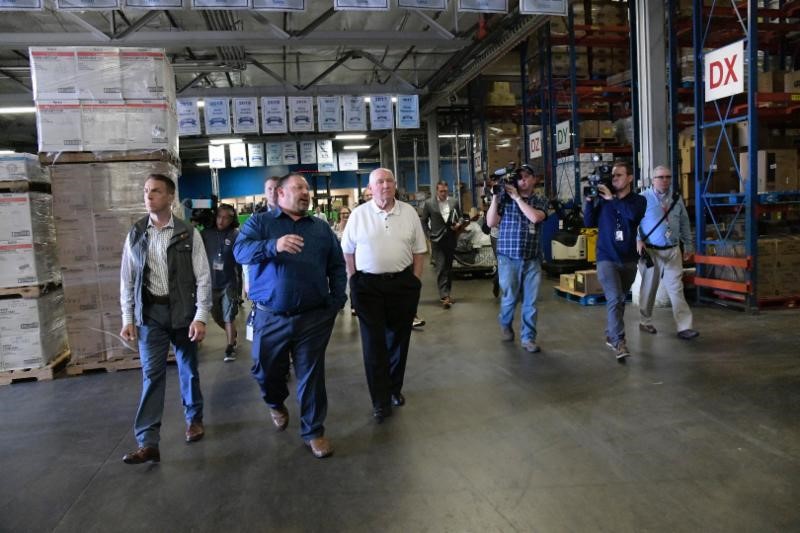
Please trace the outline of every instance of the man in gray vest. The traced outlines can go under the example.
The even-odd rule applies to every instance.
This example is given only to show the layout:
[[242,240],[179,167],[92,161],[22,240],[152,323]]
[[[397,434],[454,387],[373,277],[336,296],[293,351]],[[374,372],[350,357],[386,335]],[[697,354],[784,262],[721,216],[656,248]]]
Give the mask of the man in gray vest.
[[160,462],[159,435],[164,404],[167,355],[170,343],[175,346],[181,394],[187,426],[185,437],[187,443],[203,438],[203,403],[197,366],[197,343],[205,337],[207,317],[212,304],[210,272],[202,239],[198,231],[173,215],[171,210],[175,195],[175,184],[169,177],[159,174],[150,174],[144,185],[145,206],[149,214],[133,225],[124,244],[121,266],[121,304],[123,325],[120,336],[129,342],[137,339],[142,365],[143,389],[133,428],[140,448],[124,456],[123,461],[128,464]]

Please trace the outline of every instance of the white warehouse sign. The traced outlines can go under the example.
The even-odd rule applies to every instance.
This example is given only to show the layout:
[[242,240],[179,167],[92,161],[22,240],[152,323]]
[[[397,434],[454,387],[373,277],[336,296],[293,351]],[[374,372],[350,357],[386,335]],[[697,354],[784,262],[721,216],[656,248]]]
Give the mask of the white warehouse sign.
[[744,91],[744,41],[739,41],[705,54],[704,59],[704,78],[705,102],[710,102],[721,98],[738,94]]

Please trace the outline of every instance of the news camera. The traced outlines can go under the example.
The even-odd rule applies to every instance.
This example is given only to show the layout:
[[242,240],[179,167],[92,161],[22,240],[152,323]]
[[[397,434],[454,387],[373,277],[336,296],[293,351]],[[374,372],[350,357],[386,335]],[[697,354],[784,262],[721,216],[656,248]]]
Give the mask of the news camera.
[[205,228],[213,228],[216,224],[216,215],[218,200],[216,195],[212,195],[211,199],[185,199],[181,204],[186,208],[190,210],[189,220],[193,225]]
[[583,187],[583,196],[586,198],[597,198],[599,195],[599,185],[605,185],[611,193],[615,192],[612,181],[612,166],[607,164],[601,164],[594,168],[594,172],[581,180],[585,181],[589,184]]
[[517,168],[515,164],[510,164],[506,167],[497,170],[493,173],[492,177],[495,182],[492,188],[492,194],[499,194],[501,195],[505,193],[505,185],[509,185],[517,189],[519,188],[520,171],[524,170],[534,175],[533,169],[530,165],[524,164]]

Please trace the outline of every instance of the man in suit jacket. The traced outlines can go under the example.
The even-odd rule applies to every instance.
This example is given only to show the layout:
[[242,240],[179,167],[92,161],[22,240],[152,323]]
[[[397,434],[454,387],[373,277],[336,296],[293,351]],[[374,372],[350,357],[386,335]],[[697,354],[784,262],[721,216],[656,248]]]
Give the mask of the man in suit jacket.
[[436,195],[424,203],[422,218],[422,224],[431,241],[432,257],[437,275],[437,284],[441,303],[445,309],[449,309],[453,302],[450,297],[452,264],[457,241],[458,234],[467,225],[462,219],[460,210],[455,199],[448,198],[448,184],[444,181],[438,181],[436,188]]

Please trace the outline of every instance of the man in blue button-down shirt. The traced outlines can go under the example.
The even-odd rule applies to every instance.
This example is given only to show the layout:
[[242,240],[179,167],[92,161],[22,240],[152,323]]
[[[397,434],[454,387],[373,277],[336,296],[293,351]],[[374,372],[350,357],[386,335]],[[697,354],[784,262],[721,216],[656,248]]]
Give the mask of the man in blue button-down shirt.
[[[653,267],[647,268],[643,261],[638,265],[642,279],[639,302],[640,312],[640,331],[656,335],[657,331],[652,322],[653,307],[659,283],[663,284],[670,300],[674,319],[676,323],[679,339],[691,340],[700,334],[692,328],[693,316],[684,296],[682,279],[683,273],[683,264],[682,259],[687,258],[691,251],[692,241],[688,212],[680,196],[672,194],[671,186],[672,178],[670,169],[664,166],[659,166],[654,169],[652,177],[652,186],[641,193],[647,202],[647,209],[640,225],[638,247],[640,253],[646,251],[653,260]],[[683,258],[679,244],[684,243],[684,251]],[[641,240],[642,236],[647,236],[646,242]],[[667,218],[661,221],[667,212]]]
[[235,258],[240,263],[250,265],[250,297],[255,306],[252,372],[261,389],[264,400],[269,406],[273,423],[280,432],[288,425],[289,415],[284,403],[289,394],[286,379],[291,351],[297,379],[297,393],[300,406],[301,436],[317,458],[328,457],[334,450],[325,435],[323,423],[327,412],[327,401],[324,372],[324,358],[337,312],[344,306],[346,279],[344,258],[337,239],[327,222],[307,215],[310,197],[307,182],[301,175],[291,174],[278,182],[278,209],[253,216],[243,226],[234,247]]

